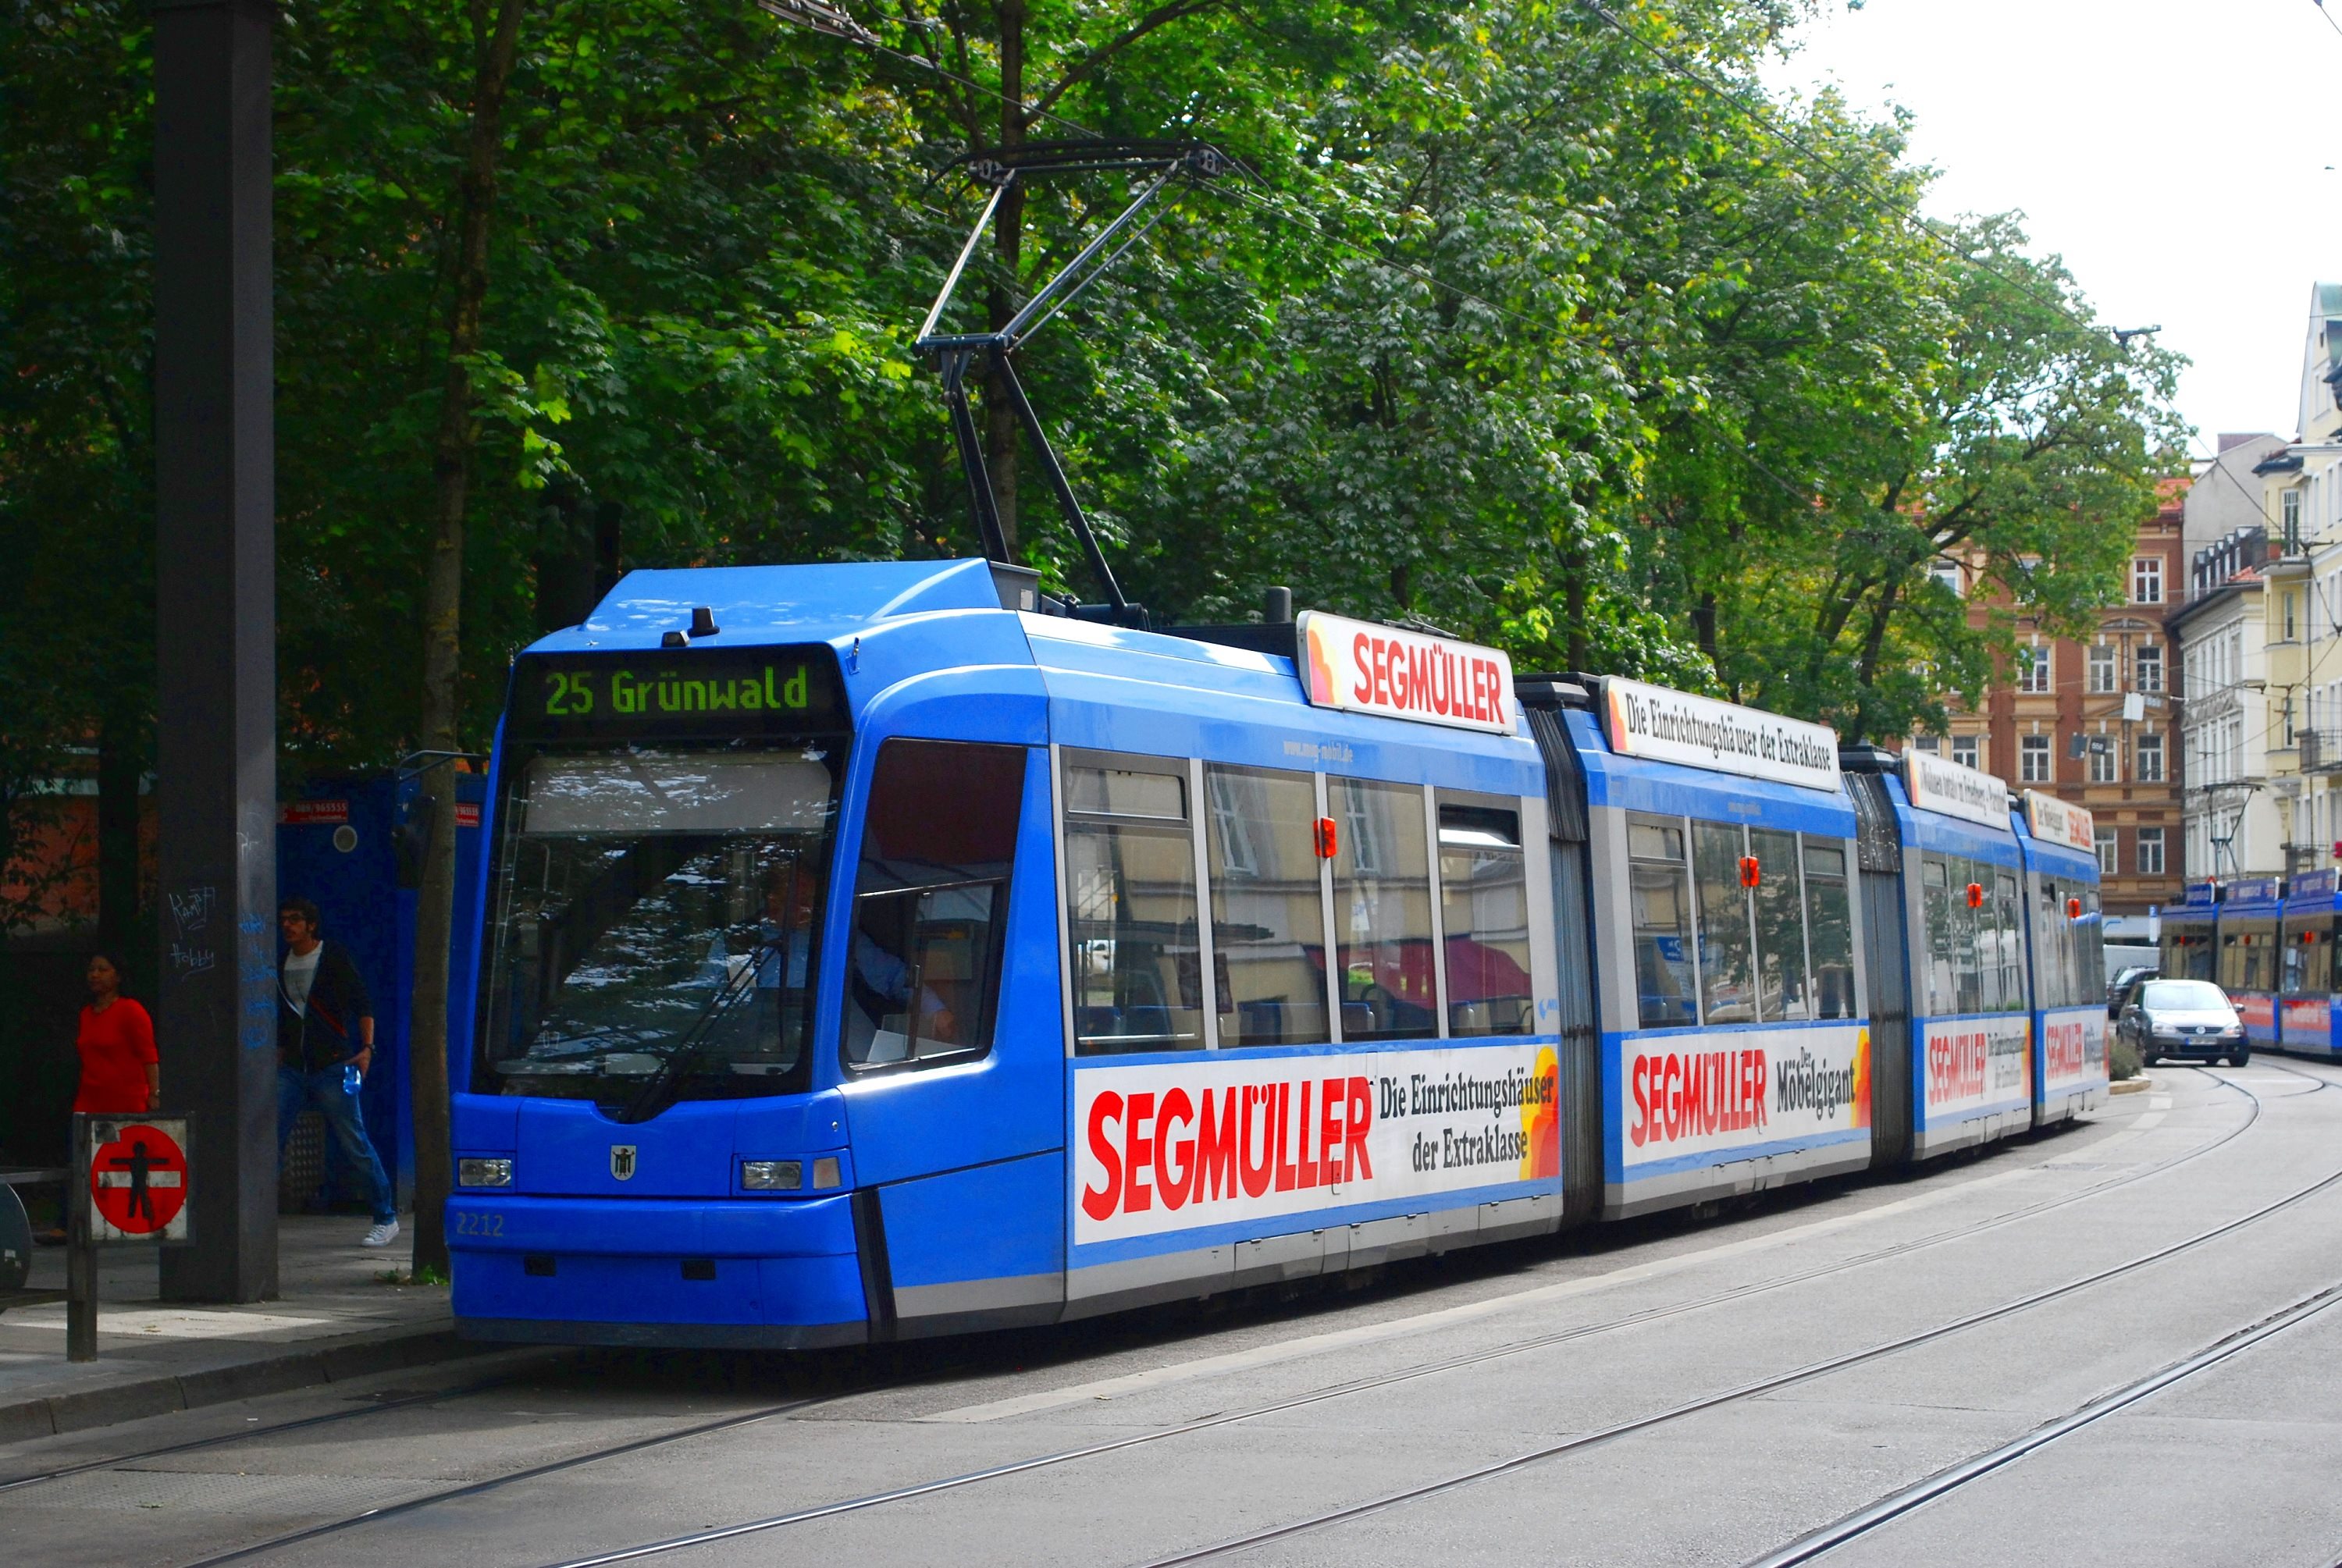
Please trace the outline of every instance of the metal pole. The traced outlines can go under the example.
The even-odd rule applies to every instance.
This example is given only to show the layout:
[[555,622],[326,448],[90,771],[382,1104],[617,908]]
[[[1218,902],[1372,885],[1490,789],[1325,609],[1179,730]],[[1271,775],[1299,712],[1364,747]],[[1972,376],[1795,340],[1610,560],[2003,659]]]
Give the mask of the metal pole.
[[67,1238],[66,1274],[67,1291],[67,1359],[76,1363],[97,1359],[97,1255],[89,1221],[89,1165],[91,1154],[90,1120],[85,1113],[73,1116],[69,1182],[65,1194]]
[[207,1155],[206,1179],[192,1192],[194,1246],[164,1253],[161,1290],[165,1300],[246,1302],[274,1297],[277,1288],[275,1161],[275,590],[269,0],[155,0],[155,442],[157,453],[158,800],[161,960],[155,1013],[165,1082]]

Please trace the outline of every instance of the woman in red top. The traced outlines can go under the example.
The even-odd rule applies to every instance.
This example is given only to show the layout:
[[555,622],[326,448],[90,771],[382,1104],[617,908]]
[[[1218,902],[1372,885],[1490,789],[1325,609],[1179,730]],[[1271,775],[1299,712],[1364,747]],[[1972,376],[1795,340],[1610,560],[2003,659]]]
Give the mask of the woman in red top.
[[79,1086],[73,1108],[76,1113],[135,1114],[153,1112],[159,1102],[159,1067],[151,1018],[141,1004],[120,994],[121,970],[112,956],[101,953],[91,957],[85,975],[92,1000],[80,1013],[76,1046],[80,1059]]

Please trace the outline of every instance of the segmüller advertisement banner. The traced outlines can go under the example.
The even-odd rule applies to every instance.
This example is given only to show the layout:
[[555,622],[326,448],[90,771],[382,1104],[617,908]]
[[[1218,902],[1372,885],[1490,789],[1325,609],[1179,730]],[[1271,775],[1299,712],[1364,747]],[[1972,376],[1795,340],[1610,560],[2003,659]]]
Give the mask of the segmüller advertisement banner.
[[1602,681],[1603,718],[1612,752],[1835,794],[1840,786],[1837,736],[1830,727],[1617,677]]
[[2029,1101],[2032,1028],[2029,1014],[2008,1014],[1978,1018],[1929,1020],[1925,1030],[1924,1091],[1927,1122],[1957,1121],[1971,1114],[2002,1109],[2007,1103]]
[[2093,1006],[2045,1013],[2043,1046],[2045,1091],[2051,1093],[2099,1084],[2107,1080],[2105,1009]]
[[1074,1241],[1082,1245],[1375,1202],[1556,1179],[1560,1171],[1557,1057],[1551,1044],[1233,1058],[1196,1056],[1174,1062],[1076,1066]]
[[1638,1166],[1674,1165],[1686,1156],[1708,1154],[1724,1164],[1736,1150],[1786,1144],[1870,1126],[1870,1042],[1867,1025],[1738,1030],[1723,1033],[1622,1039],[1619,1087],[1623,1180],[1634,1181]]

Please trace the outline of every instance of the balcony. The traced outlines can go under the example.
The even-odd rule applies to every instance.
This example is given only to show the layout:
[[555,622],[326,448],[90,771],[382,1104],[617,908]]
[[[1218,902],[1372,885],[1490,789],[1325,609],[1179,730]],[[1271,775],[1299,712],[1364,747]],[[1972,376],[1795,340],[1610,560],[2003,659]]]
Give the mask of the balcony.
[[2303,774],[2342,773],[2342,731],[2323,731],[2302,729],[2295,732],[2295,739],[2298,751],[2298,768]]

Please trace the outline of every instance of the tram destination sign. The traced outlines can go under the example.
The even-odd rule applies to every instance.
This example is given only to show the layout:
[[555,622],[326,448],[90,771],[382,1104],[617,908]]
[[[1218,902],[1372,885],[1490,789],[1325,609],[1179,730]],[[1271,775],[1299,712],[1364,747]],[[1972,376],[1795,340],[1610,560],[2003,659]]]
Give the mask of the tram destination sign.
[[1511,664],[1502,651],[1434,635],[1314,612],[1303,613],[1297,625],[1306,699],[1317,705],[1441,725],[1506,734],[1516,734]]
[[1830,727],[1613,676],[1602,682],[1602,705],[1607,740],[1615,753],[1836,794],[1840,787],[1837,733]]
[[1905,755],[1905,782],[1912,806],[2007,832],[2009,825],[2008,791],[2006,784],[1997,777],[1913,747]]
[[835,653],[826,644],[524,655],[515,669],[509,721],[517,737],[538,740],[616,739],[725,735],[780,735],[841,731],[850,726]]

